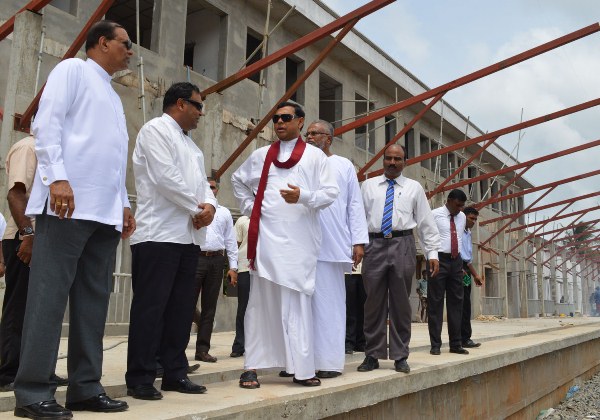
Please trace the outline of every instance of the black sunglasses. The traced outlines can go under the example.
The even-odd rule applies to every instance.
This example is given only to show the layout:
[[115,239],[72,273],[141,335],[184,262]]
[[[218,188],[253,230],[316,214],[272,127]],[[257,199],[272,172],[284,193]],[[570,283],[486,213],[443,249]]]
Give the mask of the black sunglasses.
[[305,137],[310,137],[308,136],[314,137],[318,135],[329,135],[329,133],[314,131],[308,131],[305,133]]
[[125,41],[119,41],[123,44],[127,50],[131,50],[133,45],[132,41],[129,39]]
[[191,104],[192,105],[200,112],[202,111],[204,106],[203,103],[193,100],[184,98],[180,98],[183,100]]
[[297,118],[297,116],[293,114],[274,114],[272,118],[273,123],[277,123],[279,120],[280,118],[283,122],[287,123],[291,121],[295,118]]

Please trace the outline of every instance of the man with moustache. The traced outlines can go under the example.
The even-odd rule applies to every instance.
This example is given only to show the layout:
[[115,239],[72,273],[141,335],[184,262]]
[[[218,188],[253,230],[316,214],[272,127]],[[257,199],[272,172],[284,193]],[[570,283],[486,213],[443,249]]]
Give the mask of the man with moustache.
[[[16,407],[14,413],[17,417],[67,419],[72,417],[71,409],[104,412],[125,411],[128,407],[126,402],[113,400],[106,395],[100,381],[102,373],[102,342],[114,267],[114,254],[120,238],[128,238],[135,229],[135,221],[131,213],[125,185],[128,148],[128,136],[123,106],[111,83],[112,74],[128,67],[132,44],[125,29],[114,22],[100,21],[93,25],[88,33],[85,48],[88,59],[84,61],[76,58],[64,60],[55,67],[48,77],[33,126],[37,159],[37,170],[26,211],[27,216],[37,216],[21,348],[20,366],[15,379]],[[68,298],[69,303],[68,380],[65,409],[54,400],[56,383],[52,378],[55,369],[62,324]]]
[[322,235],[322,240],[317,263],[315,290],[312,303],[315,364],[318,378],[332,378],[341,375],[344,367],[345,357],[346,295],[344,272],[349,272],[361,262],[364,254],[364,244],[369,242],[365,213],[357,177],[353,164],[347,159],[333,154],[331,150],[334,128],[328,121],[318,120],[309,125],[306,134],[306,142],[322,150],[328,158],[331,170],[334,172],[340,193],[332,204],[319,212]]
[[362,184],[361,188],[367,219],[370,241],[365,248],[362,271],[367,296],[364,312],[364,328],[366,340],[365,358],[357,371],[364,372],[379,368],[378,358],[388,359],[387,322],[389,304],[389,358],[394,360],[396,372],[410,373],[408,362],[412,312],[409,299],[416,265],[416,251],[413,229],[417,229],[422,249],[427,257],[431,275],[435,276],[438,271],[438,259],[437,252],[440,240],[438,231],[423,188],[419,183],[402,175],[406,153],[403,145],[391,144],[385,149],[383,163],[384,175],[368,179]]
[[278,104],[273,120],[275,131],[279,141],[255,151],[232,176],[233,189],[243,214],[251,215],[247,255],[251,263],[251,276],[250,295],[245,317],[245,370],[240,379],[240,387],[252,389],[260,387],[255,369],[279,367],[294,375],[294,382],[307,386],[317,386],[321,383],[315,376],[315,364],[313,352],[313,330],[311,300],[315,287],[315,274],[321,237],[319,210],[328,206],[335,200],[339,192],[334,176],[330,170],[326,155],[316,148],[307,146],[299,135],[304,123],[304,111],[299,105],[289,102]]
[[196,303],[194,292],[195,276],[199,253],[206,240],[206,226],[212,222],[218,204],[206,179],[203,153],[185,133],[196,128],[203,109],[202,98],[198,87],[188,82],[174,83],[166,92],[163,101],[163,115],[146,123],[139,132],[132,158],[136,184],[138,229],[131,239],[133,300],[131,307],[126,378],[127,394],[137,399],[152,400],[162,399],[162,394],[152,385],[156,378],[156,356],[164,368],[161,390],[193,394],[206,393],[206,387],[193,383],[188,377],[188,364],[185,351],[190,338],[190,329]]

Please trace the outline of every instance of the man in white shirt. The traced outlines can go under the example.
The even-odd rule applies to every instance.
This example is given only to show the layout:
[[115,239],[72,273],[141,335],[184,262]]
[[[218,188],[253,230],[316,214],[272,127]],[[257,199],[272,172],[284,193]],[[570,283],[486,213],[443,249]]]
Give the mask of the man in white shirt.
[[245,313],[247,308],[250,290],[250,281],[249,262],[247,258],[248,230],[250,221],[249,217],[243,215],[239,217],[234,226],[236,234],[236,238],[238,247],[238,274],[236,283],[231,283],[237,287],[237,297],[238,303],[236,317],[236,332],[230,357],[241,357],[245,352],[245,338],[244,323]]
[[389,358],[393,360],[396,371],[408,373],[410,368],[407,362],[411,332],[412,311],[409,299],[412,287],[412,280],[416,266],[416,250],[413,229],[417,229],[422,249],[428,259],[431,275],[437,274],[438,268],[437,252],[440,240],[437,228],[423,188],[418,182],[407,178],[402,175],[406,154],[404,147],[395,143],[386,148],[383,159],[384,175],[368,179],[362,183],[361,190],[367,217],[370,241],[365,248],[362,270],[367,297],[364,312],[365,316],[364,327],[366,340],[365,359],[357,370],[363,372],[370,371],[379,367],[378,359],[388,359],[387,324],[389,304]]
[[251,215],[248,246],[248,257],[251,261],[251,289],[245,320],[245,370],[240,379],[241,388],[259,388],[255,369],[280,367],[295,375],[294,382],[307,386],[318,386],[321,382],[316,378],[313,350],[311,298],[315,288],[315,274],[321,237],[319,210],[331,204],[339,193],[335,178],[330,170],[327,157],[319,150],[305,144],[300,135],[305,113],[299,105],[289,102],[280,103],[272,120],[279,141],[255,151],[232,176],[234,192],[243,214]]
[[467,207],[462,210],[466,217],[466,225],[463,234],[460,252],[463,263],[463,288],[464,286],[462,313],[461,330],[462,347],[467,348],[476,348],[481,346],[481,343],[474,342],[471,338],[472,334],[471,321],[471,295],[472,281],[474,281],[477,287],[482,286],[483,282],[472,263],[473,258],[472,237],[471,231],[477,222],[479,213],[477,209],[473,207]]
[[463,298],[462,268],[463,262],[460,253],[463,232],[466,224],[466,217],[461,211],[464,207],[467,197],[462,190],[454,189],[448,195],[445,205],[433,210],[433,214],[439,231],[441,241],[438,249],[439,265],[439,274],[431,276],[428,282],[428,293],[427,297],[428,309],[428,326],[431,345],[430,354],[435,355],[440,355],[441,339],[441,333],[443,321],[444,295],[446,295],[446,302],[447,324],[449,338],[450,352],[460,354],[469,354],[462,346],[461,333],[461,325]]
[[[114,22],[102,21],[93,25],[87,35],[86,48],[87,60],[67,59],[58,64],[49,75],[33,126],[38,165],[26,212],[28,216],[36,215],[36,237],[33,245],[26,311],[22,338],[20,366],[15,380],[16,416],[35,418],[71,418],[73,410],[111,412],[127,410],[127,403],[113,400],[106,395],[100,381],[102,373],[102,342],[114,267],[114,254],[120,238],[128,238],[135,229],[135,221],[131,213],[125,185],[128,148],[128,135],[122,102],[110,84],[113,73],[128,68],[132,45],[126,31]],[[68,367],[69,384],[66,396],[66,410],[54,400],[56,383],[51,379],[55,369],[62,324],[68,298],[70,307]]]
[[[225,207],[218,205],[213,221],[207,228],[206,240],[200,251],[196,272],[196,283],[194,291],[196,303],[200,295],[201,312],[196,314],[195,321],[198,327],[195,356],[195,360],[211,363],[215,363],[218,359],[209,354],[210,344],[218,298],[223,286],[223,272],[227,258],[229,265],[227,276],[233,283],[237,282],[237,266],[238,250],[233,227],[233,219],[229,210]],[[211,189],[216,198],[219,186],[214,178],[207,178]]]
[[132,160],[136,184],[138,229],[131,238],[133,299],[131,307],[126,379],[128,395],[138,399],[153,400],[161,399],[162,395],[153,385],[156,375],[156,356],[164,368],[161,390],[195,394],[205,393],[206,388],[190,381],[187,376],[188,364],[185,351],[190,338],[190,330],[195,304],[194,296],[195,274],[200,248],[205,242],[206,226],[212,222],[217,203],[206,179],[203,153],[185,133],[196,128],[204,107],[198,86],[183,82],[174,84],[166,92],[163,101],[163,115],[146,123],[138,134]]
[[318,120],[309,125],[305,137],[308,144],[314,145],[324,152],[335,175],[340,192],[335,201],[319,213],[322,235],[322,241],[318,257],[315,290],[312,302],[315,364],[318,378],[331,378],[341,375],[345,361],[346,295],[344,273],[349,272],[361,262],[364,254],[364,244],[369,242],[365,213],[357,177],[354,166],[348,159],[333,154],[330,149],[332,143],[334,128],[328,121]]

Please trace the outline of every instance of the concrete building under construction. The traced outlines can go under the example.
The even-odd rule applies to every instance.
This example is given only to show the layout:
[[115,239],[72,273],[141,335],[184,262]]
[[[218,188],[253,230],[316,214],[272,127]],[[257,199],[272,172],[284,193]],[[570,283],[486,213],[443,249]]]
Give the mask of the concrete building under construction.
[[[305,108],[308,122],[317,118],[331,121],[340,132],[332,148],[335,153],[349,158],[359,171],[400,132],[400,142],[407,148],[410,165],[404,171],[407,176],[419,180],[430,194],[432,208],[443,204],[446,190],[457,185],[464,189],[473,204],[483,203],[481,225],[474,231],[475,266],[486,278],[485,287],[473,289],[474,314],[502,315],[512,318],[587,311],[587,297],[595,284],[597,265],[579,261],[573,252],[526,230],[542,222],[525,224],[529,213],[524,196],[535,187],[517,170],[526,167],[490,139],[484,148],[485,133],[459,111],[436,96],[425,109],[422,100],[347,131],[343,128],[378,111],[431,90],[357,30],[351,30],[290,97]],[[139,0],[139,9],[135,0],[54,0],[40,9],[39,5],[15,16],[13,31],[0,43],[0,104],[4,109],[0,147],[2,157],[14,142],[26,135],[29,122],[22,118],[50,72],[74,43],[85,24],[100,7],[105,7],[105,17],[123,25],[136,45],[130,69],[116,75],[113,85],[122,98],[126,114],[132,152],[137,132],[145,122],[161,113],[162,95],[172,82],[189,80],[205,91],[216,83],[340,18],[320,0]],[[246,148],[239,148],[257,124],[319,56],[333,38],[326,36],[315,40],[302,49],[281,55],[281,59],[240,81],[206,97],[206,115],[191,136],[205,153],[206,166],[221,178],[220,203],[235,211],[237,205],[231,190],[230,175],[252,151],[276,139],[267,125]],[[127,322],[129,255],[127,243],[122,245],[116,262],[112,322]],[[0,21],[5,22],[26,5],[26,0],[4,0],[0,6]],[[223,296],[217,329],[225,330],[233,327],[233,309]],[[136,202],[133,175],[129,165],[127,181],[132,203]],[[231,165],[222,164],[240,152]],[[369,170],[382,167],[379,159]],[[84,57],[78,47],[77,56]],[[414,305],[416,319],[417,296]]]

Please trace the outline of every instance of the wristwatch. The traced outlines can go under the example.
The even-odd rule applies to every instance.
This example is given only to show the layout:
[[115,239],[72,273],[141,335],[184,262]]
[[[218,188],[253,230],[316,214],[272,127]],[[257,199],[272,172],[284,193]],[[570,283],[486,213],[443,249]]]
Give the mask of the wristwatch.
[[26,236],[33,235],[34,233],[33,227],[29,226],[25,226],[27,227],[22,228],[20,232],[21,236]]

